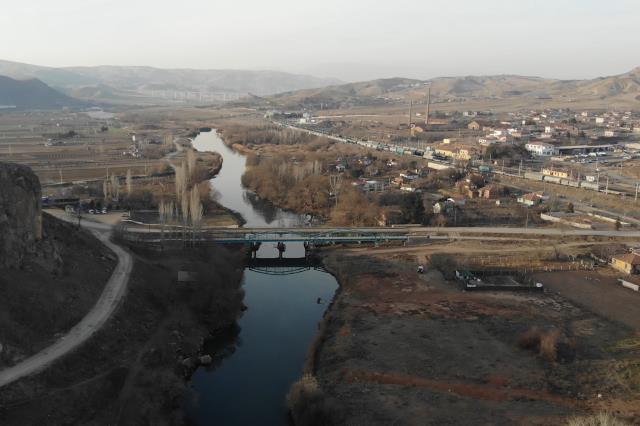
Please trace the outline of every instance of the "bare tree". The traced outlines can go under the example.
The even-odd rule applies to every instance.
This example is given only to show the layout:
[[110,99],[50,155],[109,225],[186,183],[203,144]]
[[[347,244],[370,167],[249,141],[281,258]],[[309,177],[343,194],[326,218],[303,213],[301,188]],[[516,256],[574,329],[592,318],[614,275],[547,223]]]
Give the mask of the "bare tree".
[[131,196],[132,190],[132,176],[131,169],[129,169],[127,170],[126,179],[126,183],[127,195],[130,196]]
[[119,194],[120,188],[118,176],[114,175],[111,175],[110,184],[111,182],[111,194],[113,198],[113,199],[118,200],[119,198]]
[[203,214],[203,208],[200,197],[200,194],[197,186],[194,186],[191,191],[190,195],[189,210],[191,222],[193,239],[195,239],[195,233],[199,228],[202,220]]
[[188,175],[191,181],[195,173],[196,165],[196,155],[194,150],[192,149],[188,149],[186,155],[186,162],[188,171]]
[[181,166],[175,166],[174,170],[175,172],[175,180],[176,198],[179,204],[182,199],[182,194],[187,190],[189,181],[187,174],[187,170],[184,161]]
[[188,223],[189,219],[189,193],[185,188],[180,197],[180,205],[182,217],[183,242],[186,242],[186,227]]
[[338,174],[339,175],[331,175],[330,178],[330,188],[333,195],[334,193],[336,207],[338,204],[338,198],[342,185],[342,175]]

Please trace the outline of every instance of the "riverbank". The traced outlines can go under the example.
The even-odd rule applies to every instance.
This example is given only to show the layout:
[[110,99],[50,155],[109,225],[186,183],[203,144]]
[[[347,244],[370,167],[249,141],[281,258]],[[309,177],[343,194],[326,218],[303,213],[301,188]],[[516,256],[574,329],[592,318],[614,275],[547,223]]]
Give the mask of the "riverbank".
[[[120,309],[104,328],[85,345],[38,375],[24,379],[0,390],[0,423],[5,425],[46,424],[183,424],[182,404],[188,393],[185,378],[189,377],[204,354],[203,362],[216,364],[226,353],[204,353],[203,349],[207,336],[236,335],[236,322],[243,308],[241,281],[245,252],[220,247],[160,254],[134,250],[135,262],[128,296]],[[178,271],[189,271],[193,281],[178,284]]]
[[[568,417],[587,412],[609,411],[629,420],[638,419],[640,405],[637,399],[640,377],[637,370],[638,336],[627,328],[583,309],[555,294],[465,293],[434,269],[421,276],[415,273],[416,260],[408,253],[378,255],[372,250],[365,254],[325,253],[325,266],[339,281],[340,289],[328,310],[307,359],[306,376],[291,389],[289,402],[296,425],[333,424],[565,424]],[[626,377],[623,383],[615,377]]]

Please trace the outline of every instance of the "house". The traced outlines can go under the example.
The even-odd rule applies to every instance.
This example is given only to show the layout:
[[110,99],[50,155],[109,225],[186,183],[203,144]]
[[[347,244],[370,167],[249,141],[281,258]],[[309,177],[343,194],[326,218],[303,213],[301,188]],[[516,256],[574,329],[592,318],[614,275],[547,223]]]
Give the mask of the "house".
[[401,173],[400,172],[400,176],[403,180],[408,181],[412,181],[418,178],[419,176],[418,174],[413,171],[409,170],[406,171]]
[[550,176],[560,178],[565,178],[565,179],[569,177],[569,172],[565,170],[558,170],[551,168],[543,168],[541,173],[545,176]]
[[449,144],[442,144],[435,148],[435,153],[440,156],[457,160],[469,160],[477,155],[477,151],[475,148],[466,146],[457,146]]
[[538,142],[531,142],[526,144],[525,145],[525,149],[529,152],[536,156],[552,156],[557,154],[556,148],[552,145],[546,143]]
[[489,146],[498,143],[498,139],[495,137],[491,136],[487,136],[485,137],[481,137],[478,139],[478,143],[483,146]]
[[533,206],[538,204],[541,202],[541,198],[535,193],[528,193],[518,197],[517,200],[518,203],[523,204],[527,206]]
[[616,269],[627,274],[636,274],[640,272],[640,255],[633,253],[625,253],[627,254],[618,255],[614,256],[611,261],[611,266]]
[[470,122],[467,126],[468,130],[475,130],[475,131],[483,129],[486,127],[490,126],[490,124],[480,120],[475,120]]
[[467,127],[470,130],[474,130],[476,131],[481,129],[482,127],[482,125],[476,121],[473,121],[469,123]]
[[488,185],[484,187],[479,189],[478,193],[480,198],[490,199],[494,199],[499,198],[502,194],[502,188],[496,185]]
[[358,188],[365,192],[382,192],[386,190],[387,184],[383,181],[377,180],[373,180],[359,179],[361,180],[352,183],[353,186]]
[[411,130],[412,134],[421,133],[428,130],[428,126],[426,124],[422,123],[412,123],[411,126]]
[[465,197],[461,196],[456,196],[445,199],[442,199],[437,202],[433,204],[433,214],[444,214],[449,212],[457,206],[464,206],[466,202]]
[[466,203],[466,197],[462,195],[453,195],[447,199],[447,202],[457,206],[464,206]]

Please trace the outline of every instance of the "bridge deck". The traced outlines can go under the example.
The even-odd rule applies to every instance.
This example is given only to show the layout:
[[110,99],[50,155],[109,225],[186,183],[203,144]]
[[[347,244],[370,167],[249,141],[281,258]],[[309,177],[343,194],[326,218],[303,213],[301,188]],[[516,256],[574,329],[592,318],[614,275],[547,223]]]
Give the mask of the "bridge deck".
[[[640,232],[635,230],[614,231],[549,228],[470,227],[445,227],[441,228],[425,227],[381,227],[345,228],[302,227],[298,228],[210,228],[197,231],[194,239],[190,230],[186,230],[187,240],[193,239],[199,243],[208,242],[223,244],[282,243],[306,242],[318,244],[335,243],[380,243],[394,241],[407,241],[411,239],[460,237],[464,235],[477,235],[469,238],[482,238],[491,235],[545,237],[581,237],[586,236],[614,238],[640,238]],[[152,243],[175,241],[183,241],[182,231],[175,227],[165,229],[161,236],[161,229],[156,226],[123,228],[124,237],[133,241]]]

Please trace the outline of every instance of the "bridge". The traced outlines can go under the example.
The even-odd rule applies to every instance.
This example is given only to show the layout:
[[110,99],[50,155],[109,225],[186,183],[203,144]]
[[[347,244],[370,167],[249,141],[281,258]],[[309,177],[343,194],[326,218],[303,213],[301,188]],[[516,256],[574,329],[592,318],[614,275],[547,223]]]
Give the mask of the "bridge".
[[[275,227],[211,228],[203,228],[195,233],[195,240],[214,242],[220,244],[235,244],[305,242],[313,244],[358,243],[379,243],[393,241],[407,242],[411,239],[428,238],[439,239],[457,238],[526,237],[598,237],[618,239],[640,239],[640,230],[606,230],[515,227],[451,227],[393,226],[391,227],[304,227],[279,228]],[[179,226],[165,227],[164,232],[159,225],[139,225],[125,222],[121,230],[127,239],[151,242],[160,241],[183,240],[183,229]],[[189,228],[184,232],[191,233]]]
[[182,229],[178,227],[162,230],[154,224],[153,226],[133,228],[127,227],[121,228],[120,235],[126,240],[151,244],[165,242],[190,240],[200,245],[207,242],[219,244],[240,244],[253,245],[265,243],[305,243],[311,245],[320,245],[346,243],[371,243],[375,245],[392,241],[405,242],[409,240],[409,234],[408,229],[395,228],[317,228],[313,227],[293,228],[211,228],[199,230],[193,233],[189,228],[183,233]]

